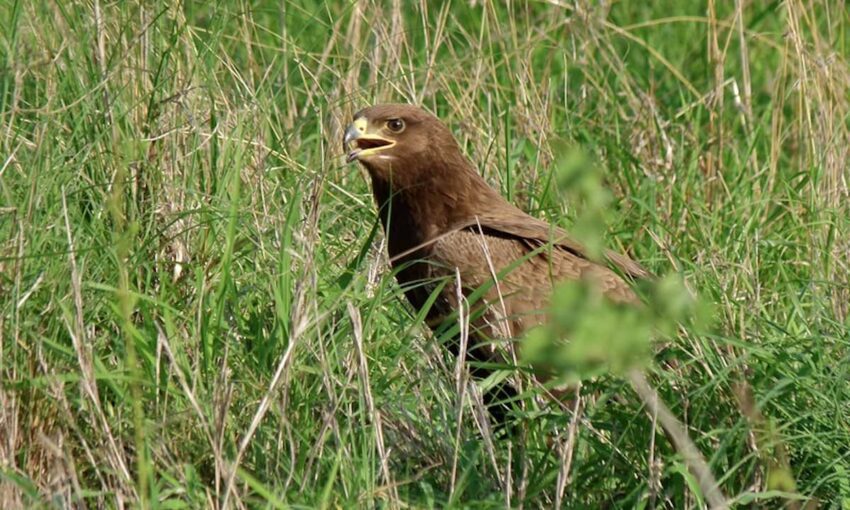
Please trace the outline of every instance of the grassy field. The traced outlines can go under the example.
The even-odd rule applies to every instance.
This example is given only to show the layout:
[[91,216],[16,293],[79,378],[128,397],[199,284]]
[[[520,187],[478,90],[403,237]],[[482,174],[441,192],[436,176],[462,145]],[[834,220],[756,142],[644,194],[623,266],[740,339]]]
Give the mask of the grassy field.
[[843,2],[826,0],[641,2],[543,1],[363,2],[4,0],[0,3],[0,507],[290,508],[428,507],[701,508],[705,503],[695,480],[629,386],[614,373],[585,379],[579,415],[542,406],[526,392],[512,434],[480,431],[478,395],[405,301],[389,270],[366,174],[343,162],[341,132],[355,110],[378,101],[417,102],[443,118],[487,180],[529,213],[569,228],[584,211],[552,182],[559,143],[580,148],[596,162],[611,196],[605,240],[610,247],[627,251],[657,274],[679,274],[715,310],[713,326],[700,332],[682,327],[659,353],[648,378],[684,424],[735,508],[850,508],[850,65],[850,15]]

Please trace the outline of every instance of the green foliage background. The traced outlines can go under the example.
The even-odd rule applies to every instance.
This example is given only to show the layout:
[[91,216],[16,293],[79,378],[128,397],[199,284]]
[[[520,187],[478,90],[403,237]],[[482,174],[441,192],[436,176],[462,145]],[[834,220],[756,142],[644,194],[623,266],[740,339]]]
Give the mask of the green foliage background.
[[697,443],[735,506],[807,504],[846,509],[850,503],[850,413],[848,306],[850,95],[848,12],[843,2],[816,0],[705,2],[507,2],[133,1],[0,1],[0,507],[137,506],[160,508],[237,507],[584,507],[698,508],[701,496],[687,470],[623,381],[603,374],[585,383],[582,415],[570,436],[570,414],[536,405],[532,389],[525,393],[518,437],[482,435],[476,424],[475,392],[459,391],[453,364],[403,301],[387,267],[368,183],[359,168],[342,165],[341,132],[354,110],[388,99],[420,103],[444,119],[487,180],[527,212],[570,228],[583,208],[558,190],[552,171],[554,146],[562,142],[582,148],[597,163],[608,191],[606,245],[629,252],[658,274],[679,273],[703,299],[715,304],[715,327],[706,333],[678,332],[659,350],[652,380]]

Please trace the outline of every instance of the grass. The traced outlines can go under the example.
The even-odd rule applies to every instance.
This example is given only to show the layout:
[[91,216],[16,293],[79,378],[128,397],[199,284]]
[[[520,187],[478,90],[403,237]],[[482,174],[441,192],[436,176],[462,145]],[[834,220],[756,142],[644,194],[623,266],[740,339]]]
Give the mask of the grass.
[[679,273],[716,309],[715,327],[706,333],[681,332],[661,353],[650,379],[686,427],[735,507],[850,508],[850,318],[850,189],[847,165],[850,142],[850,17],[843,3],[825,0],[757,2],[682,1],[666,8],[643,2],[336,2],[64,2],[4,0],[0,10],[0,507],[288,508],[293,507],[566,507],[700,508],[702,495],[680,457],[658,431],[624,380],[608,374],[585,381],[581,418],[537,407],[528,395],[518,437],[482,435],[476,423],[478,396],[405,302],[389,271],[367,180],[356,166],[344,166],[339,140],[352,113],[364,105],[391,100],[421,103],[446,121],[487,180],[532,214],[569,227],[582,211],[552,183],[553,145],[563,141],[581,147],[597,160],[613,200],[606,240],[660,274]]

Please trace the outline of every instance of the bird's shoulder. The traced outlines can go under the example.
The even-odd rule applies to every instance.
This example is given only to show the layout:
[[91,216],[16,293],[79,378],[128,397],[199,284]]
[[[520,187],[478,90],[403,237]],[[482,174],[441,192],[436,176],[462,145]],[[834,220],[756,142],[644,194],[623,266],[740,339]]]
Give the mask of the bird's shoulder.
[[528,297],[541,293],[548,295],[555,283],[571,280],[589,279],[593,281],[603,293],[616,301],[629,302],[637,299],[629,284],[614,271],[602,264],[598,264],[562,245],[552,243],[534,236],[525,237],[509,231],[500,230],[479,223],[474,226],[453,230],[442,236],[434,243],[430,257],[445,276],[453,277],[456,270],[464,282],[464,286],[477,287],[495,279],[506,289],[521,293],[527,293]]
[[532,238],[526,238],[481,226],[453,230],[440,237],[434,244],[431,254],[432,259],[443,267],[459,271],[461,275],[472,283],[481,283],[495,276],[499,281],[522,287],[549,287],[552,281],[574,278],[578,278],[594,266],[592,262],[554,245],[549,245]]

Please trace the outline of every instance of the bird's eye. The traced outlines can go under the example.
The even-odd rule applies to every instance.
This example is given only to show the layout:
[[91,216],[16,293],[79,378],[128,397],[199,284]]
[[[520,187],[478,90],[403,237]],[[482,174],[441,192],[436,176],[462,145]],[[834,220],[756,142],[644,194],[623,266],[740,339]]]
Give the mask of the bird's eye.
[[387,121],[386,125],[388,129],[396,133],[400,132],[404,129],[405,125],[402,119],[395,118]]

